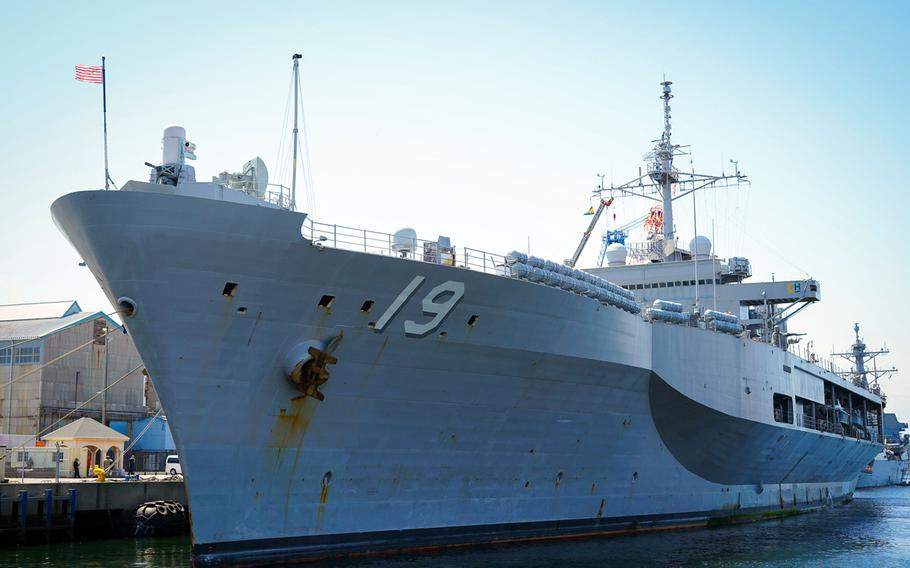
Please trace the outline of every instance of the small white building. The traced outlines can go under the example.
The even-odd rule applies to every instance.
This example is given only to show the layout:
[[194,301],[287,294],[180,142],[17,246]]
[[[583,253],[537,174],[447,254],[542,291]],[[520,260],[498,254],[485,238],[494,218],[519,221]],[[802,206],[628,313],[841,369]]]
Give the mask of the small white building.
[[81,418],[77,420],[43,436],[44,441],[55,449],[58,442],[62,448],[68,448],[67,457],[69,461],[61,464],[61,472],[68,476],[72,474],[72,460],[78,457],[80,464],[80,476],[89,477],[93,467],[102,464],[105,457],[109,457],[114,463],[114,468],[122,469],[124,445],[130,438],[90,418]]

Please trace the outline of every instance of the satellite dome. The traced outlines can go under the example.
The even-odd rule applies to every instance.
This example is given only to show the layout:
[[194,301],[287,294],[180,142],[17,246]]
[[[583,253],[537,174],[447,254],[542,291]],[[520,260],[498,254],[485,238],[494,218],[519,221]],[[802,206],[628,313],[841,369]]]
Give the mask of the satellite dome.
[[606,254],[607,266],[621,266],[625,265],[628,252],[626,248],[622,243],[615,242],[607,246]]
[[391,249],[403,257],[417,250],[417,236],[416,231],[412,228],[401,228],[393,234]]
[[712,243],[707,237],[699,235],[693,238],[690,242],[690,249],[693,255],[699,258],[706,258],[711,255]]

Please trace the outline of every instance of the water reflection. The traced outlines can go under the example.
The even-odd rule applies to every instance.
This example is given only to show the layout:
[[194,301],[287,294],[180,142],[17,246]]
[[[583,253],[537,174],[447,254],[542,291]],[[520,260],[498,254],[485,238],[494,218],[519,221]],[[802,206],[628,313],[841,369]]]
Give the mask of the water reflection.
[[[592,540],[479,548],[432,555],[361,559],[330,563],[345,568],[466,568],[495,566],[509,568],[646,566],[750,568],[767,567],[910,567],[910,488],[895,487],[858,492],[854,501],[848,505],[810,514],[746,525]],[[101,541],[8,549],[0,557],[0,566],[35,567],[71,567],[108,568],[124,566],[148,568],[189,567],[189,543],[187,538],[163,538],[159,539]]]

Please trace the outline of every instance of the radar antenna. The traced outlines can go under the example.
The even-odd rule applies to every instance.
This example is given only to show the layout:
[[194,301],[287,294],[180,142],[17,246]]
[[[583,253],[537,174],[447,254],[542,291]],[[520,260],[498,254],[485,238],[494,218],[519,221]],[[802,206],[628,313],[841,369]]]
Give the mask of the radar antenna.
[[[837,372],[837,374],[863,388],[878,387],[881,379],[888,377],[898,372],[896,366],[884,369],[878,369],[875,359],[881,355],[890,354],[889,350],[885,347],[877,351],[867,351],[865,344],[859,335],[859,324],[855,322],[854,329],[856,338],[850,353],[835,353],[831,355],[841,357],[854,364],[852,371]],[[867,368],[871,362],[872,368]]]
[[[672,81],[661,81],[664,122],[664,128],[660,139],[655,141],[654,148],[643,157],[647,167],[646,174],[639,170],[639,176],[623,184],[599,187],[594,193],[603,201],[612,197],[625,195],[644,198],[661,203],[661,225],[649,241],[650,250],[642,253],[630,249],[630,254],[653,255],[662,260],[671,260],[676,253],[676,238],[673,214],[673,202],[706,187],[724,188],[737,186],[741,183],[749,183],[747,177],[740,172],[737,161],[734,174],[715,175],[680,171],[673,166],[674,157],[688,154],[687,147],[672,143],[671,107],[669,102],[674,96],[671,89]],[[572,259],[576,261],[589,235],[587,230],[579,248]]]

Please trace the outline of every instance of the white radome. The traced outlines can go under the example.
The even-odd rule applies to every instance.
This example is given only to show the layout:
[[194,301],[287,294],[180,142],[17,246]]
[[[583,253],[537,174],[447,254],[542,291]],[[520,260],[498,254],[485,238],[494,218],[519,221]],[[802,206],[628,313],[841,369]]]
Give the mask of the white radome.
[[410,253],[416,251],[417,232],[412,228],[402,228],[395,232],[393,236],[392,250],[399,253]]
[[708,257],[711,255],[712,245],[711,241],[707,237],[699,235],[692,239],[689,244],[691,253],[700,258]]
[[607,266],[625,266],[628,253],[627,249],[623,244],[614,242],[607,246],[606,254]]

